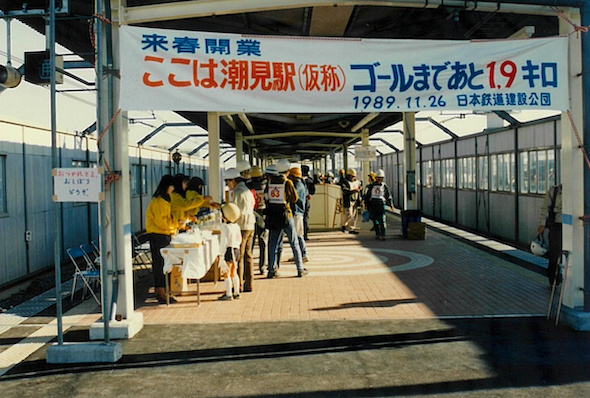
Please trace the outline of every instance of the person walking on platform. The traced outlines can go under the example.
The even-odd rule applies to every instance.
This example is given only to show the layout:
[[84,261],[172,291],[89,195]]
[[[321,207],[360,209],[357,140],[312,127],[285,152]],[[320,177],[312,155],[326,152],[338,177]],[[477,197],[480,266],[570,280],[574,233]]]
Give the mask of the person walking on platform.
[[346,173],[346,175],[340,183],[342,194],[342,203],[343,211],[342,216],[341,231],[345,233],[348,229],[349,234],[358,234],[356,227],[358,213],[357,208],[358,210],[359,193],[361,190],[360,184],[356,179],[356,171],[351,168]]
[[238,273],[243,292],[251,292],[254,278],[253,265],[252,243],[254,234],[255,218],[254,214],[255,200],[254,196],[250,189],[245,185],[245,180],[236,168],[229,168],[224,173],[224,179],[228,187],[232,190],[231,203],[236,204],[240,211],[240,215],[236,222],[240,228],[242,238],[240,248],[240,256],[238,266]]
[[386,218],[385,207],[386,205],[392,209],[393,209],[393,205],[388,187],[383,181],[385,176],[384,171],[381,169],[376,172],[375,182],[368,185],[364,198],[364,202],[367,209],[370,213],[370,218],[372,219],[376,237],[376,239],[384,241],[386,233]]
[[[289,171],[289,175],[288,177],[293,183],[298,198],[296,202],[290,205],[293,215],[293,219],[298,242],[301,253],[302,259],[304,263],[309,261],[306,245],[304,238],[304,231],[303,220],[308,193],[306,186],[302,178],[302,173],[300,167],[292,167]],[[294,261],[294,258],[293,258],[288,261]]]
[[256,221],[255,225],[254,240],[258,243],[260,255],[259,260],[259,271],[262,276],[267,257],[266,252],[268,233],[265,226],[264,219],[264,214],[266,206],[264,195],[267,185],[267,181],[262,172],[261,168],[258,166],[253,166],[251,169],[251,189],[253,189],[255,193],[255,204],[254,213]]
[[550,286],[553,286],[554,280],[557,284],[561,283],[561,275],[558,266],[562,251],[562,185],[559,184],[548,190],[542,202],[540,214],[540,222],[537,231],[539,235],[547,228],[549,231],[549,246],[548,250],[549,258],[547,273]]
[[311,205],[311,198],[315,193],[315,185],[313,180],[309,173],[311,169],[306,165],[302,165],[301,169],[303,177],[308,193],[303,219],[304,231],[304,239],[305,241],[309,240],[308,236],[309,230],[309,216]]
[[267,278],[273,278],[278,276],[275,270],[275,261],[277,246],[285,231],[293,253],[295,263],[298,273],[297,277],[302,277],[308,274],[307,270],[303,268],[302,257],[294,227],[293,216],[291,211],[290,204],[297,201],[297,194],[293,185],[292,181],[287,178],[290,167],[290,162],[285,159],[280,159],[277,163],[277,170],[279,175],[271,177],[267,186],[266,201],[266,226],[269,230],[268,261],[268,269]]
[[[152,260],[152,270],[154,281],[154,286],[156,298],[160,304],[166,304],[165,278],[169,276],[163,273],[164,263],[160,250],[170,244],[171,240],[171,236],[175,234],[179,225],[178,221],[172,216],[171,200],[170,196],[174,190],[175,180],[171,175],[164,175],[161,180],[146,211],[146,231],[149,236],[149,241]],[[170,302],[176,302],[174,298],[170,298]]]

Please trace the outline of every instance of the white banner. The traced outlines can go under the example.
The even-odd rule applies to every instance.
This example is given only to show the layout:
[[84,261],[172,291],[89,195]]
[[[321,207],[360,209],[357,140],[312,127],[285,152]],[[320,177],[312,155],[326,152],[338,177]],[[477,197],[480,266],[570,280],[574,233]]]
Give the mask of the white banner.
[[469,42],[463,41],[435,41],[254,36],[122,26],[120,32],[122,89],[120,106],[125,110],[166,110],[185,111],[321,113],[390,112],[430,110],[478,110],[482,111],[524,109],[568,110],[567,37],[518,40]]
[[358,145],[354,147],[355,159],[355,161],[359,162],[364,161],[374,161],[377,159],[376,152],[376,147],[370,146],[364,146]]

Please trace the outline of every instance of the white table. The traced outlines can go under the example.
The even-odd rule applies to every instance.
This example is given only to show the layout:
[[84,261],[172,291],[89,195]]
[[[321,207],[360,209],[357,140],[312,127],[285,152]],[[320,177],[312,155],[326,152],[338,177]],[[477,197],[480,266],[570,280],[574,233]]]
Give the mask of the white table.
[[[197,291],[198,303],[200,306],[200,279],[206,275],[216,261],[219,253],[219,241],[217,235],[211,235],[202,239],[201,243],[189,246],[183,247],[169,245],[159,250],[164,258],[164,266],[163,271],[165,275],[172,272],[173,267],[181,268],[182,276],[183,280],[190,279],[196,279],[197,283]],[[170,289],[168,277],[165,277],[167,305],[169,305]],[[184,285],[180,291],[184,292]]]

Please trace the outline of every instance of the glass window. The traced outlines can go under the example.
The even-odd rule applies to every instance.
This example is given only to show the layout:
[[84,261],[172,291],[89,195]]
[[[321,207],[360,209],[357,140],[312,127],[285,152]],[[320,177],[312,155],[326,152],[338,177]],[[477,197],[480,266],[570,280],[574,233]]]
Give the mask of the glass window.
[[435,160],[437,161],[434,161],[434,186],[440,187],[441,185],[441,163],[439,160]]
[[537,184],[538,180],[537,169],[537,152],[532,151],[534,152],[529,152],[529,171],[530,169],[529,178],[529,188],[530,186],[529,192],[532,193],[537,193]]
[[503,190],[508,192],[511,191],[512,180],[511,177],[511,158],[509,153],[507,153],[503,155],[504,161],[503,159],[504,167],[503,171],[504,173],[504,186]]
[[498,185],[498,164],[497,155],[493,155],[489,158],[491,159],[491,180],[490,178],[491,184],[491,191],[497,191]]
[[538,151],[537,153],[538,169],[537,167],[538,181],[538,186],[537,184],[538,193],[544,194],[547,190],[547,151]]
[[468,165],[467,173],[467,187],[470,189],[474,189],[475,187],[473,183],[475,182],[475,157],[471,157],[467,159],[467,167]]
[[482,190],[487,190],[488,188],[488,156],[480,156],[478,159],[478,177],[479,179],[478,184],[478,188]]
[[6,156],[0,156],[0,213],[7,213],[6,188]]
[[529,170],[528,169],[528,152],[521,152],[519,158],[520,158],[519,169],[519,177],[520,193],[528,193],[529,186],[528,183],[529,182],[528,177]]
[[547,153],[547,165],[548,183],[547,187],[549,188],[555,185],[556,185],[556,178],[555,180],[556,173],[555,166],[554,151],[550,149]]
[[87,167],[87,163],[86,161],[78,160],[72,160],[71,165],[74,168],[82,168]]
[[131,187],[131,191],[133,195],[142,195],[147,193],[147,165],[138,165],[136,164],[132,166]]
[[498,172],[497,170],[498,176],[498,181],[497,190],[499,191],[503,191],[505,190],[506,178],[506,170],[507,164],[506,164],[504,155],[500,154],[498,156],[497,154],[498,162]]
[[432,187],[432,161],[426,161],[421,163],[421,184],[426,187]]
[[460,189],[463,187],[463,171],[462,173],[463,167],[463,163],[461,158],[457,159],[457,188]]
[[446,166],[447,173],[446,183],[447,181],[447,187],[454,188],[455,186],[455,163],[454,159],[447,159],[446,161],[447,167]]
[[516,180],[515,159],[515,154],[510,152],[509,157],[509,161],[510,167],[509,171],[510,175],[510,190],[511,192],[515,192],[516,188]]

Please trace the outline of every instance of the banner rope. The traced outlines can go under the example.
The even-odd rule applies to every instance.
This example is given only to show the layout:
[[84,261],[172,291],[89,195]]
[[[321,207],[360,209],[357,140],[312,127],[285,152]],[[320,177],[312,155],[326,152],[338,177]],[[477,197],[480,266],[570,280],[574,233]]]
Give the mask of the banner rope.
[[589,30],[590,26],[581,26],[577,25],[570,20],[558,7],[552,6],[551,5],[551,10],[555,12],[559,18],[563,19],[565,21],[573,27],[574,31],[568,34],[569,35],[570,35],[574,33],[580,33],[578,32],[587,33]]
[[[120,179],[120,174],[112,172],[108,163],[106,159],[102,159],[108,174],[105,175],[105,190],[108,190],[111,183]],[[122,110],[119,108],[105,127],[97,139],[97,144],[98,148],[103,137],[110,128]]]

